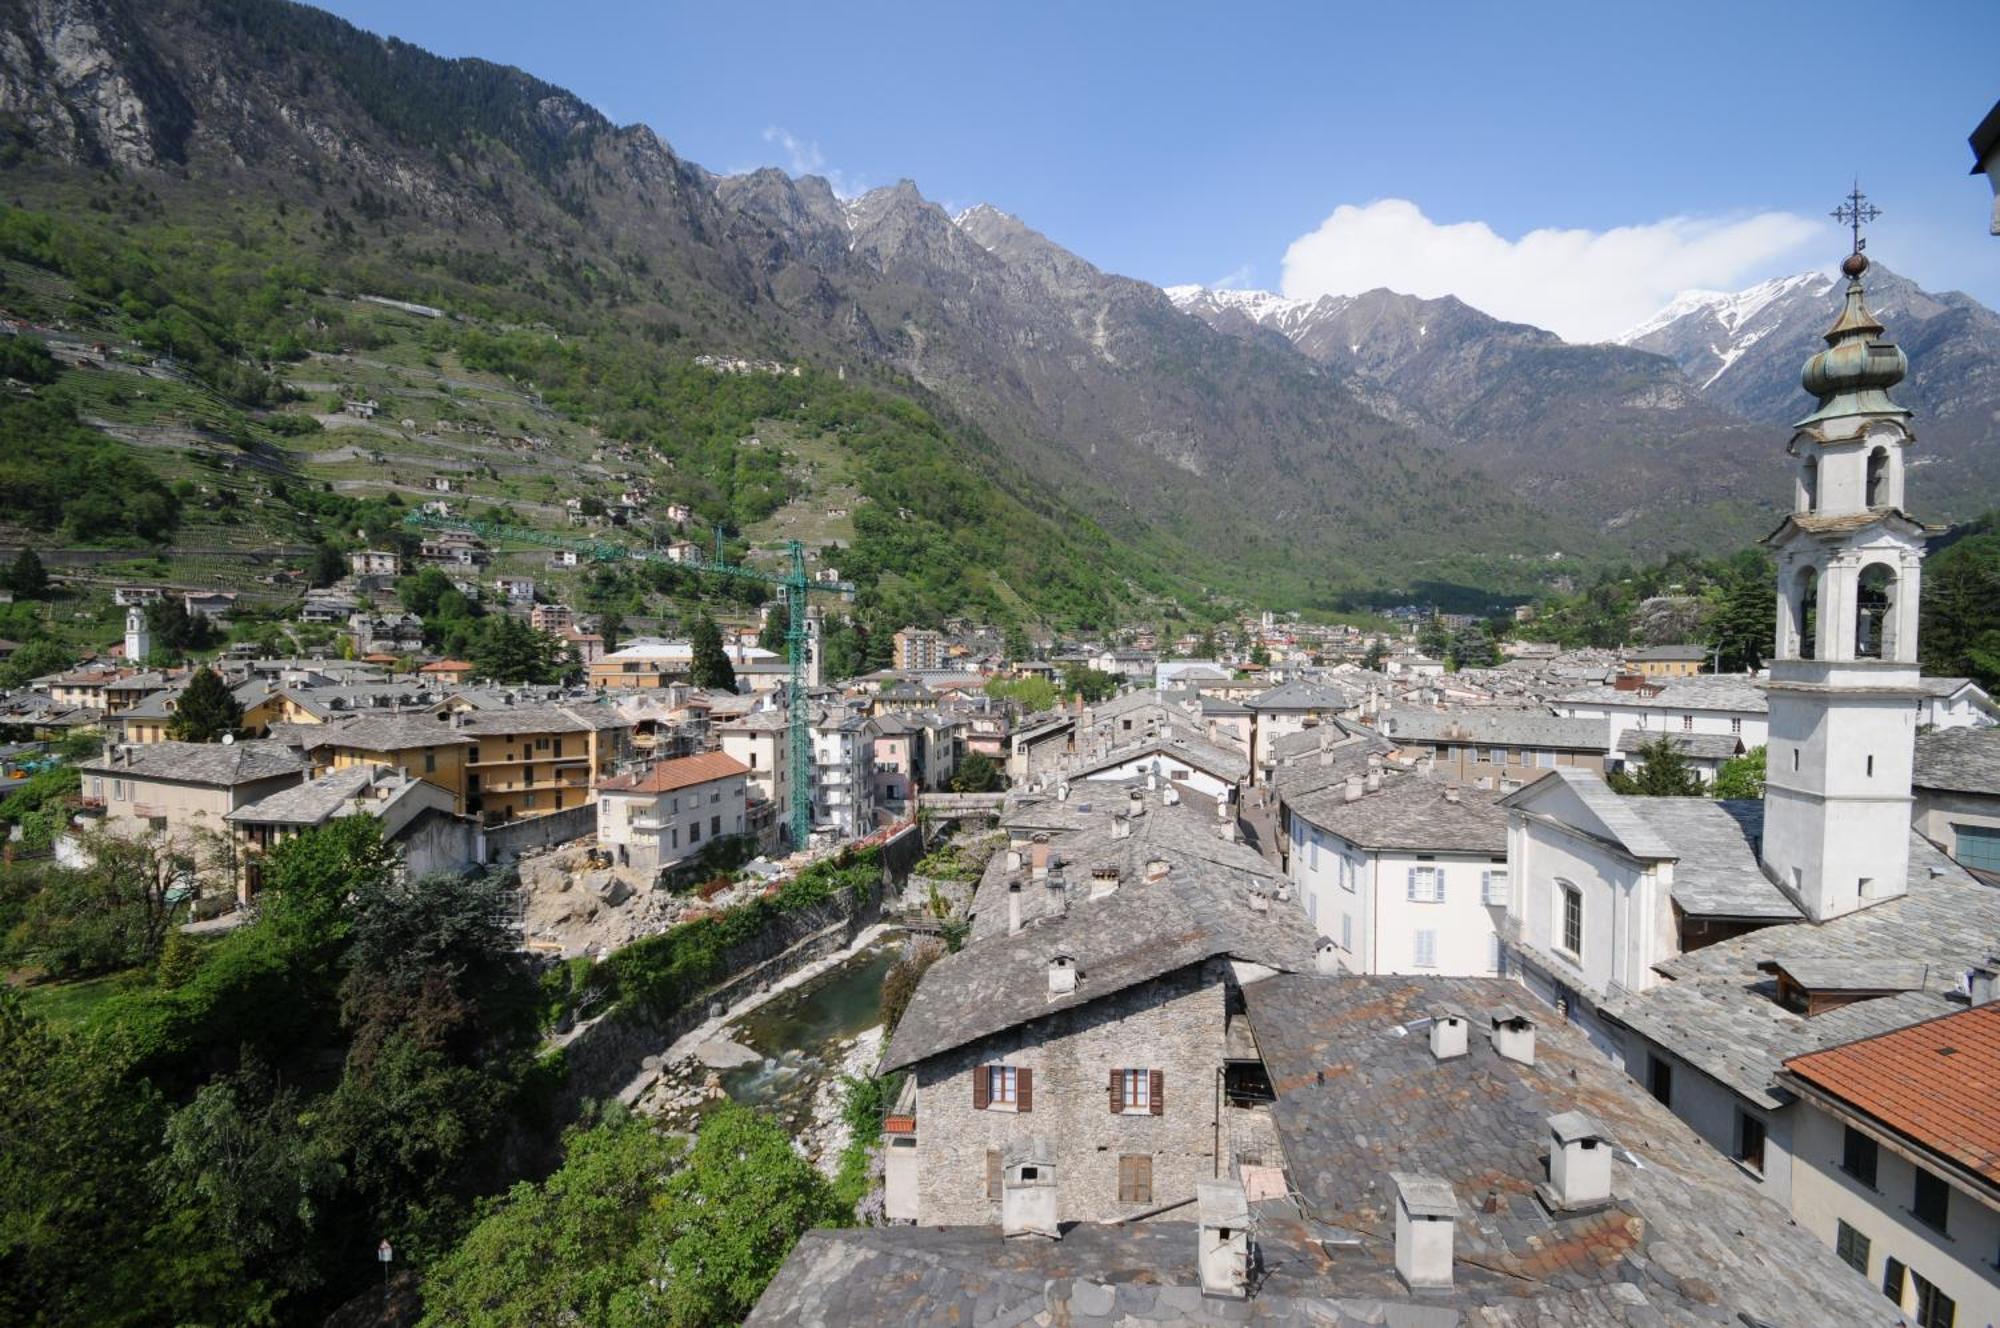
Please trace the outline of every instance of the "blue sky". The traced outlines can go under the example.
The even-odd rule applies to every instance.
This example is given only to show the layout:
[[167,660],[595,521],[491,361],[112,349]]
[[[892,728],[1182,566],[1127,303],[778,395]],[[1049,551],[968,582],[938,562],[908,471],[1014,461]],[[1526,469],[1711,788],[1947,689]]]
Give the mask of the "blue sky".
[[646,122],[685,156],[724,173],[767,163],[827,175],[845,193],[909,178],[947,207],[990,201],[1104,268],[1157,282],[1250,285],[1299,295],[1385,284],[1427,295],[1453,290],[1495,313],[1542,323],[1575,338],[1608,334],[1683,286],[1727,287],[1837,261],[1845,247],[1826,217],[1855,174],[1886,212],[1872,232],[1870,255],[1932,287],[1959,288],[2000,306],[2000,239],[1985,235],[1991,195],[1970,169],[1965,136],[2000,95],[1991,4],[1454,4],[680,4],[613,0],[557,5],[507,0],[330,0],[333,12],[439,52],[513,63],[583,96],[620,123]]

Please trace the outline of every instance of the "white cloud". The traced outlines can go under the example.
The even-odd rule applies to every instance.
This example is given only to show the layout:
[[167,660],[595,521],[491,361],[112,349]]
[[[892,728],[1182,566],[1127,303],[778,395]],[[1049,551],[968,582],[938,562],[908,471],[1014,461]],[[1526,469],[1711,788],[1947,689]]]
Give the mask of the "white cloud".
[[1408,199],[1382,199],[1361,206],[1341,205],[1313,231],[1294,241],[1284,253],[1282,291],[1288,297],[1355,294],[1382,287],[1428,299],[1450,294],[1496,317],[1545,327],[1572,341],[1600,340],[1616,335],[1654,313],[1674,295],[1690,288],[1734,289],[1775,273],[1784,261],[1797,262],[1807,243],[1825,237],[1823,222],[1775,211],[1734,218],[1676,217],[1603,231],[1542,229],[1508,241],[1482,222],[1436,224]]
[[1225,290],[1249,289],[1254,279],[1255,273],[1253,265],[1246,263],[1207,284],[1210,289]]
[[786,155],[785,167],[793,176],[816,175],[826,179],[837,197],[849,200],[867,191],[867,182],[828,165],[817,142],[800,138],[783,127],[772,126],[765,129],[762,136],[765,142],[780,148]]

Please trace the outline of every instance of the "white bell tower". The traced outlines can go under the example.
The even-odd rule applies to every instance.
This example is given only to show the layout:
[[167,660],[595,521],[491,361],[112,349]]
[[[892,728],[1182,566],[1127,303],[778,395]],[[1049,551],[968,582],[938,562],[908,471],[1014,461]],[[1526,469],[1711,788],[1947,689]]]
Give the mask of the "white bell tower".
[[1907,360],[1867,309],[1861,278],[1869,265],[1857,246],[1841,267],[1849,279],[1842,313],[1825,336],[1829,347],[1808,361],[1801,381],[1820,406],[1799,424],[1787,450],[1798,462],[1793,511],[1767,542],[1777,556],[1779,584],[1776,654],[1770,665],[1767,770],[1762,856],[1765,868],[1815,923],[1906,892],[1916,703],[1921,696],[1917,648],[1919,582],[1927,529],[1902,511],[1905,455],[1913,440],[1908,413],[1886,395],[1906,373]]
[[151,649],[150,632],[144,608],[138,604],[128,608],[125,626],[124,645],[124,656],[127,663],[133,665],[143,664]]

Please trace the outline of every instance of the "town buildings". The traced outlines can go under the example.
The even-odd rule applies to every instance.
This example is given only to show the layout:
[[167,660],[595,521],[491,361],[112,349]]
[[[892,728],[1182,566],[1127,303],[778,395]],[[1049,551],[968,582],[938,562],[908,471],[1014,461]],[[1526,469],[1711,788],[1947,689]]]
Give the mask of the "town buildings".
[[942,635],[934,631],[907,627],[893,634],[893,667],[898,670],[909,671],[937,670],[944,667],[944,648]]
[[620,864],[649,869],[668,869],[698,854],[721,839],[746,833],[749,767],[723,753],[718,752],[656,762],[649,770],[610,777],[597,783],[597,843]]

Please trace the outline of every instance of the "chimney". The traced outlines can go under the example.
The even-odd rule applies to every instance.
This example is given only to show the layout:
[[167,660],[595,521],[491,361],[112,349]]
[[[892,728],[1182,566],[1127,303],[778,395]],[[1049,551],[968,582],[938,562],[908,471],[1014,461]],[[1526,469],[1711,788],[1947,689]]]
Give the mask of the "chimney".
[[1070,793],[1070,784],[1066,779],[1058,783],[1057,790],[1058,802],[1065,802],[1069,799]]
[[1358,801],[1363,797],[1365,790],[1364,776],[1358,774],[1348,776],[1345,782],[1343,798],[1345,802],[1353,802]]
[[1004,1158],[1002,1207],[1002,1237],[1037,1235],[1054,1240],[1062,1238],[1057,1216],[1059,1210],[1053,1151],[1042,1136],[1035,1136],[1008,1150]]
[[1580,1111],[1571,1111],[1548,1117],[1547,1124],[1551,1134],[1548,1184],[1537,1188],[1552,1211],[1574,1211],[1610,1203],[1611,1163],[1612,1144],[1601,1126]]
[[1443,798],[1446,803],[1457,806],[1461,801],[1461,793],[1459,787],[1455,784],[1446,784],[1443,793]]
[[1281,879],[1276,886],[1275,895],[1278,902],[1290,902],[1292,897],[1291,885],[1288,879]]
[[1074,991],[1078,975],[1074,959],[1069,956],[1058,953],[1051,958],[1048,965],[1049,994],[1051,998],[1069,994]]
[[1178,806],[1180,802],[1179,790],[1170,783],[1162,790],[1162,806]]
[[1240,1299],[1247,1298],[1250,1260],[1248,1225],[1250,1218],[1244,1186],[1238,1181],[1218,1179],[1196,1181],[1198,1226],[1198,1267],[1203,1295]]
[[1128,839],[1131,833],[1132,827],[1129,813],[1120,812],[1114,815],[1112,823],[1112,837],[1114,841]]
[[1158,771],[1156,769],[1148,771],[1146,777],[1148,790],[1156,790],[1159,786]]
[[1147,862],[1145,870],[1145,878],[1148,883],[1155,883],[1165,880],[1170,870],[1170,864],[1164,859],[1152,859]]
[[1089,897],[1094,900],[1106,897],[1116,892],[1119,886],[1119,870],[1115,867],[1100,867],[1093,870]]
[[1989,956],[1983,963],[1972,968],[1968,976],[1968,987],[1971,1005],[1976,1007],[1990,1002],[2000,995],[2000,956]]
[[1322,746],[1319,752],[1319,764],[1323,767],[1331,767],[1334,763],[1334,752],[1328,747]]
[[1005,856],[1005,868],[1009,873],[1021,871],[1023,864],[1023,857],[1018,847],[1009,847]]
[[1322,937],[1317,944],[1315,954],[1315,971],[1322,976],[1333,976],[1340,972],[1337,947],[1330,938]]
[[1370,793],[1380,791],[1383,779],[1382,771],[1379,766],[1371,766],[1365,776],[1364,786],[1365,792]]
[[1391,1172],[1391,1178],[1397,1189],[1395,1256],[1397,1273],[1412,1290],[1449,1289],[1453,1283],[1453,1238],[1457,1204],[1452,1186],[1442,1178],[1417,1173]]
[[1021,898],[1022,882],[1017,879],[1009,881],[1007,907],[1007,930],[1009,935],[1017,934],[1022,928]]
[[1435,1059],[1442,1061],[1465,1056],[1468,1052],[1469,1019],[1463,1011],[1453,1006],[1437,1006],[1431,1010],[1430,1049]]
[[1531,1066],[1535,1064],[1535,1044],[1534,1021],[1527,1015],[1511,1007],[1503,1007],[1493,1012],[1491,1040],[1494,1050],[1503,1058]]
[[1268,894],[1261,884],[1251,886],[1247,894],[1246,901],[1251,911],[1263,913],[1269,911],[1270,903]]
[[1031,876],[1037,880],[1045,879],[1048,873],[1048,868],[1050,851],[1048,834],[1038,833],[1033,836],[1029,857]]

